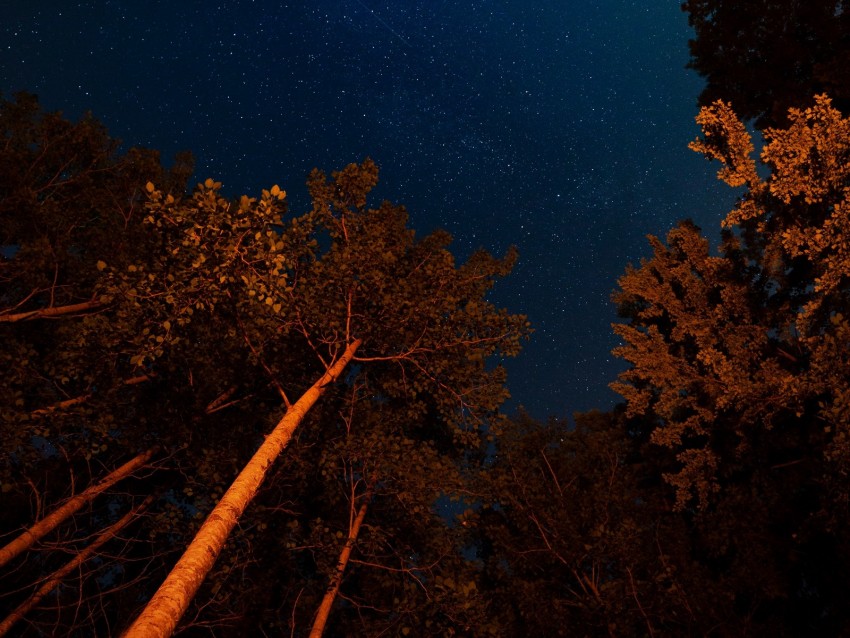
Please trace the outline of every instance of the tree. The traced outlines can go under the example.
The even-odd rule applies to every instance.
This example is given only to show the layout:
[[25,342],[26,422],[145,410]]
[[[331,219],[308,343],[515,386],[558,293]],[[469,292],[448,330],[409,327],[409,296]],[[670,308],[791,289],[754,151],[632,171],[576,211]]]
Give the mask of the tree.
[[340,553],[338,563],[327,590],[319,606],[310,634],[310,638],[321,638],[324,632],[331,609],[339,591],[351,554],[353,547],[356,542],[368,509],[370,495],[368,491],[362,497],[363,501],[354,517],[345,543]]
[[121,480],[131,475],[146,464],[158,450],[155,446],[141,453],[105,477],[101,481],[69,499],[50,514],[25,530],[17,537],[0,549],[0,567],[31,547],[35,543],[64,522],[86,504]]
[[836,504],[846,499],[846,409],[848,359],[845,336],[850,265],[845,248],[850,127],[825,96],[816,96],[814,107],[789,110],[787,129],[766,129],[761,161],[770,173],[764,178],[752,156],[752,141],[729,105],[719,102],[702,110],[698,118],[705,134],[691,148],[723,163],[719,178],[746,191],[725,220],[719,255],[712,255],[697,228],[687,222],[669,233],[666,245],[652,237],[653,257],[626,271],[614,298],[628,323],[614,327],[625,343],[614,352],[632,364],[614,386],[627,400],[627,414],[654,419],[651,441],[675,452],[676,463],[668,465],[665,477],[676,488],[676,507],[693,517],[707,553],[702,559],[723,573],[740,606],[762,630],[832,631],[846,621],[833,605],[832,592],[837,591],[835,564],[848,561],[846,550],[823,540],[848,524],[845,516],[836,514]]
[[[163,449],[155,468],[95,494],[28,550],[26,567],[4,575],[4,584],[24,592],[31,579],[48,577],[57,567],[52,547],[80,553],[80,541],[101,532],[119,505],[161,493],[115,560],[93,559],[79,572],[76,613],[61,607],[32,613],[33,623],[50,622],[56,634],[86,631],[113,633],[159,580],[256,451],[268,441],[283,408],[292,421],[298,412],[296,397],[332,369],[335,382],[319,384],[323,400],[309,411],[308,428],[296,438],[312,442],[275,469],[243,521],[186,625],[228,620],[215,615],[221,595],[230,594],[228,573],[237,568],[301,591],[324,578],[313,568],[265,576],[248,560],[248,548],[268,548],[268,564],[295,565],[303,559],[280,552],[273,531],[290,506],[300,510],[299,526],[321,510],[337,523],[348,510],[325,498],[340,487],[338,477],[319,493],[307,478],[323,455],[340,445],[337,415],[355,389],[364,413],[394,414],[389,421],[374,421],[359,445],[384,450],[369,463],[385,467],[356,551],[379,567],[358,566],[351,581],[361,602],[406,592],[405,623],[430,612],[435,632],[472,617],[451,597],[452,587],[430,588],[459,621],[426,609],[428,598],[407,585],[425,573],[443,579],[437,563],[458,574],[469,571],[439,516],[429,512],[436,498],[479,453],[488,426],[506,395],[504,370],[491,359],[515,353],[528,330],[525,319],[494,308],[485,298],[494,281],[509,272],[515,254],[497,260],[481,251],[456,267],[443,231],[419,239],[408,229],[405,209],[385,202],[375,210],[366,207],[366,196],[378,178],[372,162],[351,166],[329,179],[315,171],[308,182],[314,205],[305,215],[287,216],[285,194],[278,186],[234,201],[221,196],[221,184],[208,179],[187,196],[148,151],[123,153],[92,118],[73,125],[56,114],[42,114],[33,100],[4,104],[5,150],[0,167],[11,177],[0,182],[17,186],[4,195],[3,210],[11,229],[3,241],[1,330],[9,346],[0,356],[10,369],[0,384],[3,401],[3,494],[12,507],[0,513],[3,532],[20,530],[74,492],[75,482],[90,482],[156,443]],[[394,530],[394,499],[421,513],[418,523]],[[402,533],[397,555],[419,553],[426,565],[409,559],[401,573],[383,552]],[[263,621],[277,612],[243,596],[244,609]],[[410,475],[428,467],[438,473],[425,490]],[[12,611],[23,599],[12,592],[2,603]],[[401,619],[377,615],[371,622],[397,626]],[[103,590],[99,568],[110,570],[111,586]],[[33,225],[15,216],[31,204]],[[336,619],[341,627],[358,621],[344,611]],[[415,485],[422,493],[402,496],[401,485]],[[417,445],[414,460],[397,456]],[[304,484],[303,496],[285,486]],[[173,175],[187,174],[183,163]]]
[[97,536],[91,544],[81,551],[40,585],[33,595],[20,605],[8,616],[0,622],[0,636],[5,635],[10,629],[59,585],[63,578],[74,570],[79,568],[85,561],[91,558],[100,547],[115,539],[118,533],[135,520],[154,500],[154,496],[150,495],[143,502],[132,509],[119,520]]
[[850,78],[847,74],[849,18],[843,4],[835,0],[815,0],[803,3],[786,0],[736,2],[728,0],[687,0],[682,6],[696,35],[689,43],[691,59],[688,65],[706,79],[706,85],[699,97],[700,105],[708,106],[719,99],[732,103],[740,117],[755,120],[759,128],[787,125],[787,109],[812,104],[812,95],[825,92],[832,96],[840,110],[845,113],[850,105]]
[[[288,254],[285,262],[275,262],[271,274],[249,266],[254,277],[243,275],[241,280],[248,285],[248,302],[272,309],[262,331],[303,340],[321,363],[322,377],[291,407],[240,477],[253,476],[243,488],[241,478],[230,488],[161,590],[131,629],[149,635],[170,634],[222,547],[230,530],[256,492],[267,469],[287,443],[293,431],[325,388],[339,378],[349,361],[373,365],[384,372],[373,376],[372,386],[388,400],[405,399],[408,415],[422,413],[425,398],[450,430],[450,437],[459,442],[476,440],[475,425],[492,413],[504,397],[501,370],[487,371],[483,361],[493,353],[515,354],[527,326],[524,318],[496,310],[482,298],[496,277],[509,271],[511,258],[501,262],[479,252],[466,265],[456,269],[445,245],[448,237],[440,232],[416,243],[412,232],[406,229],[406,211],[385,202],[379,209],[366,209],[366,196],[377,181],[377,168],[368,160],[335,174],[332,184],[318,171],[310,177],[313,211],[283,227],[280,240],[267,236],[281,251],[290,244],[311,246],[316,251],[297,259]],[[163,198],[153,191],[151,210],[168,220],[190,218],[182,204]],[[318,252],[322,233],[332,242],[324,253]],[[205,531],[215,529],[214,540],[206,540]],[[388,363],[401,372],[387,374]],[[189,567],[196,558],[203,563]]]
[[[337,428],[334,443],[323,451],[317,465],[321,468],[321,492],[313,497],[322,504],[304,509],[311,515],[298,526],[312,532],[303,544],[312,546],[322,585],[337,574],[337,547],[352,526],[357,494],[369,494],[367,519],[344,575],[345,580],[337,595],[342,598],[333,609],[328,624],[330,633],[348,635],[410,632],[417,628],[422,635],[469,634],[488,635],[487,603],[478,588],[476,569],[464,556],[465,533],[461,520],[464,503],[476,497],[473,480],[479,465],[475,460],[486,437],[475,446],[447,445],[431,416],[416,423],[389,402],[378,404],[368,399],[368,388],[361,388],[360,399]],[[320,535],[314,532],[318,529],[328,530]]]
[[326,387],[336,382],[356,351],[359,341],[355,340],[339,358],[335,359],[324,374],[294,403],[230,486],[203,525],[166,580],[140,616],[128,630],[125,636],[170,636],[222,549],[229,534],[258,490],[268,469],[287,444],[306,413],[318,399]]
[[595,412],[577,415],[574,428],[560,418],[541,423],[522,413],[506,423],[497,444],[494,460],[482,475],[487,498],[468,528],[483,566],[482,586],[500,635],[528,633],[536,635],[705,635],[724,622],[730,604],[708,570],[691,562],[691,535],[684,517],[669,510],[667,487],[655,479],[654,450],[646,450],[639,422],[624,420],[622,410],[607,414]]

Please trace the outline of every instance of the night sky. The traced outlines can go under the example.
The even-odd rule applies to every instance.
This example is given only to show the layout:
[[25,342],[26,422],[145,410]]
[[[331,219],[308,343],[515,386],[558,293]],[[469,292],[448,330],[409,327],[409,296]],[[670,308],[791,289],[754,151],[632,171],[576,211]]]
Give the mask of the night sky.
[[514,243],[522,258],[513,275],[497,287],[494,301],[529,316],[536,330],[520,358],[508,362],[511,409],[521,403],[536,417],[612,406],[617,397],[606,387],[623,365],[609,354],[616,341],[609,324],[617,318],[609,297],[627,263],[649,254],[645,234],[663,235],[679,220],[690,216],[712,237],[734,194],[715,180],[715,169],[686,147],[699,132],[693,121],[702,80],[686,68],[690,31],[679,1],[534,2],[522,0],[306,0],[302,2],[232,1],[222,4],[149,0],[86,2],[6,0],[0,4],[0,89],[7,98],[20,89],[38,94],[44,107],[75,119],[88,109],[126,144],[161,149],[167,164],[176,151],[187,149],[196,154],[198,178],[213,177],[223,182],[226,195],[254,194],[276,183],[287,189],[293,212],[303,212],[307,204],[305,177],[314,166],[329,172],[369,156],[379,164],[382,178],[373,203],[386,199],[405,205],[419,234],[443,226],[455,236],[454,252],[462,258],[479,246],[499,254]]

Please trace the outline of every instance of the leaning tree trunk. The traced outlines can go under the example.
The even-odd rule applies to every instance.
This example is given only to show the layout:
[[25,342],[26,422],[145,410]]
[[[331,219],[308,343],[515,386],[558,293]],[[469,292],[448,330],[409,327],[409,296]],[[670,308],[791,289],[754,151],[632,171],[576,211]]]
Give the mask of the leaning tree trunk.
[[0,549],[0,566],[4,565],[21,553],[27,550],[37,541],[49,533],[75,513],[83,506],[121,480],[129,476],[147,463],[159,448],[156,446],[141,453],[111,473],[99,482],[67,500],[63,505],[57,508],[50,514],[23,532],[17,537]]
[[348,345],[342,356],[290,407],[251,459],[236,478],[206,520],[162,585],[125,634],[125,638],[166,638],[171,635],[223,547],[229,534],[261,485],[269,468],[286,446],[305,415],[323,393],[326,387],[338,378],[351,360],[360,343],[359,339]]
[[308,638],[321,638],[333,604],[338,593],[353,547],[356,542],[360,528],[366,514],[369,502],[370,493],[364,494],[364,501],[350,529],[348,538],[342,550],[333,576],[319,607],[310,633]]
[[103,304],[95,300],[58,307],[55,306],[29,311],[11,314],[4,314],[0,313],[0,323],[12,323],[22,321],[33,320],[43,318],[52,318],[69,315],[76,315],[103,308]]
[[140,505],[132,509],[122,518],[99,535],[90,545],[80,552],[70,561],[51,575],[34,594],[0,622],[0,637],[5,636],[15,623],[23,618],[25,614],[35,607],[49,594],[54,590],[61,580],[87,560],[103,545],[112,539],[127,525],[131,522],[146,508],[153,502],[154,496],[150,495]]

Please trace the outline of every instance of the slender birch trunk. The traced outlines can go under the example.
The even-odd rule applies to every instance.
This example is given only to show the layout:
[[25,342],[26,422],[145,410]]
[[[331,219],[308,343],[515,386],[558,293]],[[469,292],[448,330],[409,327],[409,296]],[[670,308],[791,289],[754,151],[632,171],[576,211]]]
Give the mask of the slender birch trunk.
[[44,308],[36,310],[12,314],[0,314],[0,323],[11,323],[42,318],[52,318],[66,315],[70,315],[84,313],[102,308],[103,304],[98,301],[93,300],[85,302],[63,306],[56,306]]
[[171,635],[198,589],[215,562],[231,531],[261,485],[269,468],[286,446],[305,415],[320,397],[326,388],[340,376],[352,358],[360,343],[359,339],[348,345],[342,356],[290,407],[251,459],[236,478],[206,520],[162,585],[125,634],[123,638],[167,638]]
[[319,607],[310,633],[308,638],[321,638],[333,604],[338,593],[353,547],[357,539],[361,525],[366,515],[369,502],[370,493],[364,494],[364,501],[350,529],[348,538],[342,550],[333,576]]
[[53,573],[32,596],[19,606],[4,619],[0,623],[0,637],[4,636],[9,630],[31,610],[39,604],[49,593],[53,591],[63,578],[87,560],[103,545],[115,537],[122,529],[136,518],[138,514],[150,505],[154,501],[154,496],[150,495],[138,506],[132,509],[122,518],[103,532],[88,546],[62,567]]
[[[49,415],[58,410],[66,409],[73,406],[82,404],[92,397],[91,392],[83,395],[62,401],[47,407],[34,410],[30,413],[30,417],[41,417]],[[157,375],[151,373],[130,378],[123,381],[123,385],[136,385],[150,380]]]
[[67,500],[64,504],[54,510],[47,516],[27,529],[6,545],[0,549],[0,568],[4,565],[29,548],[36,542],[52,531],[85,505],[119,481],[129,476],[147,463],[159,448],[156,446],[141,453],[111,473],[99,482]]

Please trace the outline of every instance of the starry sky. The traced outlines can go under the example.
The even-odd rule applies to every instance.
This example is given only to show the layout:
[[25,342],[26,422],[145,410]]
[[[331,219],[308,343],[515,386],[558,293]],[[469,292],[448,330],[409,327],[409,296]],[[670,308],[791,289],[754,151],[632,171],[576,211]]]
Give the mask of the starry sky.
[[735,196],[715,179],[716,169],[686,147],[699,132],[693,120],[702,79],[685,69],[691,32],[677,0],[598,0],[591,2],[540,0],[303,0],[299,2],[231,0],[227,3],[147,0],[55,1],[5,0],[0,5],[0,90],[6,98],[20,89],[38,94],[43,106],[74,119],[89,110],[126,144],[160,149],[167,164],[176,151],[187,149],[196,154],[198,178],[212,177],[223,182],[225,195],[254,194],[276,183],[287,190],[293,213],[307,209],[305,178],[314,166],[329,172],[370,156],[382,170],[374,202],[386,199],[405,205],[419,234],[441,227],[455,235],[454,253],[462,258],[480,246],[500,255],[511,244],[518,246],[521,259],[513,275],[499,284],[492,297],[499,304],[528,315],[536,330],[520,358],[507,361],[512,410],[521,404],[538,418],[612,406],[618,397],[606,387],[625,365],[609,354],[617,342],[609,326],[617,317],[609,297],[626,265],[649,254],[646,234],[664,235],[679,219],[692,218],[712,237]]

